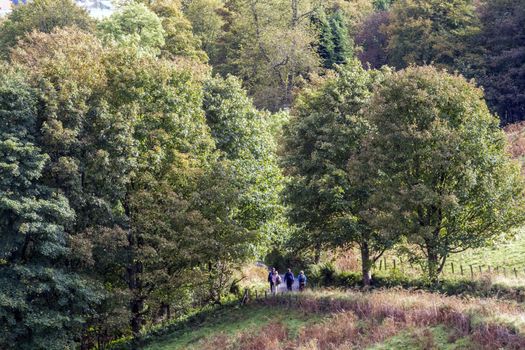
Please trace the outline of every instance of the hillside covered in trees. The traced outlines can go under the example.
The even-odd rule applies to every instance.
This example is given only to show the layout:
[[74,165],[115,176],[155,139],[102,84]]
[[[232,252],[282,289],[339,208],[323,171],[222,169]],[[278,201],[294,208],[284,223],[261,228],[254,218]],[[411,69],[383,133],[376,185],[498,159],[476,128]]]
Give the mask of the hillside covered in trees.
[[0,19],[0,349],[105,349],[116,345],[142,349],[144,333],[161,324],[233,298],[239,293],[242,267],[260,260],[272,265],[294,264],[306,269],[319,263],[322,253],[339,249],[359,250],[362,286],[373,285],[372,267],[386,252],[403,246],[412,264],[421,264],[427,282],[438,285],[447,259],[455,253],[492,244],[503,237],[512,237],[525,222],[525,184],[523,176],[524,136],[525,104],[525,0],[287,0],[178,0],[116,1],[112,16],[96,20],[73,1],[32,0]]

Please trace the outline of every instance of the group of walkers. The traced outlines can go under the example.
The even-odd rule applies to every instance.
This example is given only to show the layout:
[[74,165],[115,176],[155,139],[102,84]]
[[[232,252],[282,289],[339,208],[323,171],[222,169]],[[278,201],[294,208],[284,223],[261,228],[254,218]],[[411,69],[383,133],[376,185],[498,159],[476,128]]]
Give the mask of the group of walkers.
[[[277,291],[278,286],[282,283],[282,279],[278,271],[273,267],[268,274],[268,281],[270,285],[270,290],[274,295]],[[287,271],[284,275],[284,282],[286,283],[287,291],[293,291],[293,286],[295,282],[296,278],[289,267]],[[299,287],[299,291],[303,291],[305,289],[307,280],[306,276],[302,270],[297,277]]]

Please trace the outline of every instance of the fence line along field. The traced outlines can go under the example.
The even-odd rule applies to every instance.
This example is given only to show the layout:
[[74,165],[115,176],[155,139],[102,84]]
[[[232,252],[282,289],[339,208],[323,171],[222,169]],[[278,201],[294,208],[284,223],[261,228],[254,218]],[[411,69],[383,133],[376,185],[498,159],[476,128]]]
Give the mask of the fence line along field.
[[[510,285],[525,285],[525,228],[521,228],[514,237],[507,239],[503,238],[493,245],[476,249],[469,249],[460,253],[452,254],[447,260],[440,278],[447,280],[462,279],[472,279],[489,278],[494,282],[502,283]],[[395,250],[386,253],[374,264],[373,271],[375,275],[388,276],[395,275],[416,278],[424,276],[424,268],[417,263],[413,262],[405,255]],[[358,272],[361,263],[358,253],[353,251],[347,252],[338,252],[331,258],[337,270]]]

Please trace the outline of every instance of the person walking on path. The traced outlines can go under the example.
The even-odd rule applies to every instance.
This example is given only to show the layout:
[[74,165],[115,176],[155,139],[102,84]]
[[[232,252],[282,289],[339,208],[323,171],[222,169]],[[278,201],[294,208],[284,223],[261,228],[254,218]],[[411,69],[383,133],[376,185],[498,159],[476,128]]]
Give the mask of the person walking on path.
[[272,268],[272,269],[268,276],[268,280],[270,284],[270,289],[271,293],[275,295],[277,293],[279,284],[281,283],[281,278],[278,272],[275,268]]
[[287,290],[291,292],[293,288],[293,283],[294,285],[295,278],[290,268],[289,267],[284,277],[285,283],[286,281]]
[[276,294],[278,292],[279,286],[281,283],[282,282],[281,277],[278,271],[276,270],[275,269],[274,278],[275,278],[274,285],[274,294]]
[[304,291],[306,285],[307,279],[306,274],[305,276],[304,271],[300,271],[300,274],[298,276],[299,287],[299,291]]
[[274,269],[276,268],[272,268],[269,273],[268,276],[268,281],[270,285],[270,292],[274,294],[275,294],[276,290],[276,276],[278,275],[276,270]]

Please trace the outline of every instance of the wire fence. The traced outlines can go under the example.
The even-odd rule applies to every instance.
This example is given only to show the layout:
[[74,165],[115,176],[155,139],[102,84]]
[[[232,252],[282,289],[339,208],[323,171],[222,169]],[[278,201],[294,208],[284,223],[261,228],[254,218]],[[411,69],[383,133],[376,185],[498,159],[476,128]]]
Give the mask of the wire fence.
[[[452,278],[467,278],[474,279],[486,276],[498,276],[509,277],[517,279],[525,279],[525,267],[521,268],[505,266],[496,266],[485,264],[481,265],[471,264],[467,262],[463,263],[451,262],[444,265],[441,274],[442,272],[443,277]],[[391,258],[393,259],[381,258],[374,266],[372,270],[386,272],[399,272],[409,274],[425,274],[425,270],[423,266],[401,259]]]

